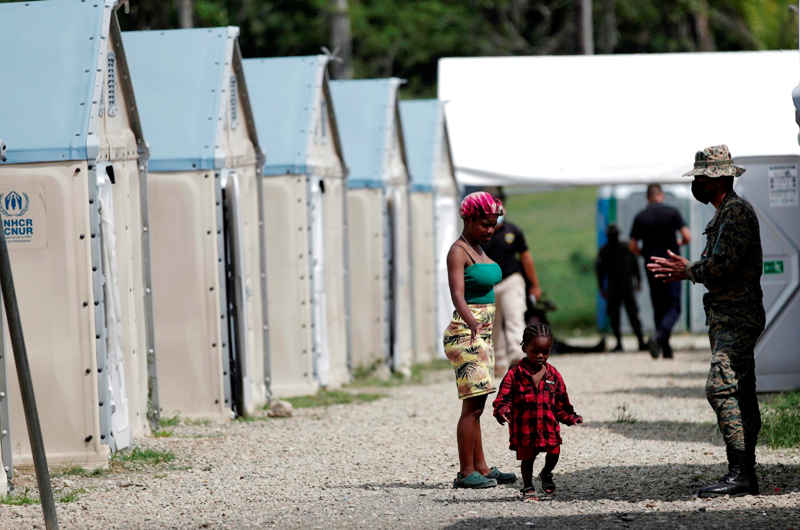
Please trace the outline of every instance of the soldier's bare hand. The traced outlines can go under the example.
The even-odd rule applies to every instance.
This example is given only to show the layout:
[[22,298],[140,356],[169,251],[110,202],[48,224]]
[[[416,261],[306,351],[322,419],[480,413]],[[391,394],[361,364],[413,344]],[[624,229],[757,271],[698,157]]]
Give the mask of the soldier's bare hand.
[[656,257],[651,258],[653,263],[647,264],[647,269],[654,273],[654,277],[662,280],[666,283],[685,280],[687,278],[685,270],[690,261],[668,250],[668,258]]

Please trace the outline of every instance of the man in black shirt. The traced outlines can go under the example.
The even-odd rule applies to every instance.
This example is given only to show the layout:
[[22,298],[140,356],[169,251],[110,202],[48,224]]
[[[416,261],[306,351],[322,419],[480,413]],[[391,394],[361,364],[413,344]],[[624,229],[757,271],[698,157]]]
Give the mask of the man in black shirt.
[[624,306],[633,330],[637,337],[639,351],[644,350],[648,347],[644,341],[634,292],[640,290],[641,278],[636,257],[632,254],[627,245],[619,241],[619,230],[616,224],[611,223],[607,230],[608,242],[600,249],[596,265],[596,269],[602,297],[607,301],[607,311],[613,332],[617,341],[617,346],[611,351],[618,352],[623,352],[621,337],[621,307]]
[[[493,340],[495,352],[495,375],[504,376],[508,368],[525,357],[520,345],[525,327],[526,297],[531,295],[541,299],[541,291],[533,260],[522,232],[517,226],[507,221],[501,215],[491,241],[482,246],[488,257],[498,264],[502,271],[502,281],[494,287],[496,309],[493,334]],[[527,290],[524,273],[531,287]]]
[[[660,185],[652,183],[647,190],[648,207],[636,216],[630,234],[630,250],[636,255],[644,258],[647,264],[652,256],[666,256],[668,250],[679,255],[681,246],[688,244],[691,240],[691,234],[679,211],[664,203],[665,196]],[[669,344],[672,329],[679,318],[681,310],[680,303],[681,294],[679,282],[665,283],[654,278],[654,273],[648,270],[647,275],[653,309],[656,332],[654,338],[649,341],[650,354],[656,359],[662,351],[664,358],[672,358],[673,352]],[[683,239],[679,242],[676,236],[678,232]],[[639,244],[641,240],[642,245],[640,250]]]

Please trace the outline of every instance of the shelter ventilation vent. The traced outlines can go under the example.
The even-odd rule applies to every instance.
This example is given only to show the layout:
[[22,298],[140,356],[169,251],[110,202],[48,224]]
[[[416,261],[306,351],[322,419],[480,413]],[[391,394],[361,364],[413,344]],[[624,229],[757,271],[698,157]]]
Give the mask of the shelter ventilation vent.
[[236,130],[239,124],[238,119],[238,80],[235,74],[231,75],[230,86],[230,115],[231,125],[230,123],[231,130]]
[[113,117],[117,115],[116,92],[117,83],[116,76],[116,54],[113,52],[108,52],[107,59],[107,86],[108,108],[108,116]]

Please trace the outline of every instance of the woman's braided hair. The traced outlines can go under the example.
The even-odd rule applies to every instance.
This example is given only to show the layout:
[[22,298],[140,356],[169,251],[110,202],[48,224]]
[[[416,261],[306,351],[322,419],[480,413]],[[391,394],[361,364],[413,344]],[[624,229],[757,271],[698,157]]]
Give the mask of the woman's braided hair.
[[553,339],[553,333],[551,329],[547,324],[541,323],[535,323],[527,326],[524,331],[521,345],[524,349],[524,346],[535,338],[546,338]]

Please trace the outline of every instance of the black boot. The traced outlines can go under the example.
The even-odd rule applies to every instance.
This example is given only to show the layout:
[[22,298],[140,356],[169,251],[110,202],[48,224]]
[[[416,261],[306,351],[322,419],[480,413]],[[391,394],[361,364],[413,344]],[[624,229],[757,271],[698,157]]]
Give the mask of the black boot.
[[749,476],[748,477],[750,484],[750,495],[758,495],[760,494],[756,470],[756,462],[755,445],[747,445],[746,449],[748,461]]
[[746,451],[727,448],[727,453],[729,465],[728,472],[715,484],[704,487],[698,491],[697,496],[701,498],[708,498],[719,497],[727,495],[734,496],[749,494],[751,493],[750,470],[750,460]]
[[649,346],[642,335],[640,335],[636,338],[638,338],[638,350],[636,351],[647,351],[649,350]]

